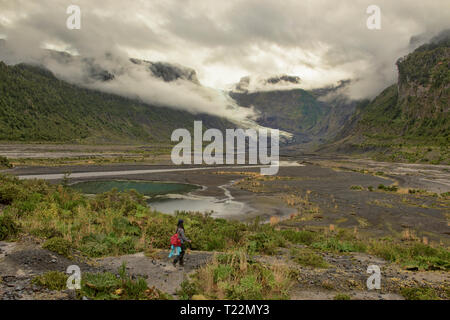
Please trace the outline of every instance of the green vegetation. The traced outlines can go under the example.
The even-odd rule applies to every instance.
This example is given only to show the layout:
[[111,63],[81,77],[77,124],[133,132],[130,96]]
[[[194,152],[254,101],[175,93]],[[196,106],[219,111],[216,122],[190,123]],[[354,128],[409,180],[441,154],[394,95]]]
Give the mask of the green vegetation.
[[355,239],[349,240],[344,240],[337,237],[330,237],[332,238],[327,238],[312,244],[313,248],[318,249],[324,251],[345,253],[346,252],[367,252],[367,245],[362,242]]
[[48,272],[47,272],[42,275],[36,276],[32,281],[33,284],[44,287],[50,290],[61,291],[61,290],[65,290],[67,287],[67,283],[68,275],[65,274],[61,272],[55,271],[50,271]]
[[349,295],[345,294],[338,294],[332,299],[337,300],[351,300],[351,297]]
[[217,299],[253,300],[270,299],[289,299],[288,291],[292,283],[292,275],[286,266],[266,266],[260,263],[247,259],[245,252],[241,252],[216,255],[212,262],[201,268],[193,275],[191,279],[183,283],[181,290],[178,294],[184,299],[189,299],[196,295],[200,294],[208,298]]
[[5,210],[7,218],[4,224],[8,226],[8,234],[12,234],[17,229],[10,226],[12,221],[20,227],[24,233],[29,233],[47,240],[43,247],[69,257],[72,250],[78,250],[86,256],[95,257],[133,253],[155,248],[167,249],[169,239],[179,218],[184,219],[194,250],[221,251],[234,247],[245,247],[249,252],[273,254],[277,248],[287,243],[281,233],[275,231],[271,226],[257,223],[248,225],[243,223],[216,219],[204,214],[180,212],[173,216],[150,211],[143,196],[132,190],[128,192],[120,192],[114,190],[89,198],[68,187],[50,185],[42,181],[34,180],[20,180],[11,176],[0,175],[0,198],[2,202],[9,205]]
[[69,258],[71,257],[71,242],[67,240],[62,238],[55,237],[45,241],[42,247],[49,250]]
[[[189,284],[184,285],[183,297],[190,298],[197,293],[208,297],[233,298],[285,298],[292,272],[281,266],[267,266],[254,260],[252,256],[264,254],[283,254],[282,247],[290,248],[291,258],[300,265],[315,268],[327,268],[328,266],[318,251],[344,254],[352,252],[367,252],[407,268],[423,270],[450,270],[450,253],[447,247],[426,245],[414,240],[406,241],[366,238],[352,231],[343,229],[330,230],[318,227],[309,230],[279,229],[269,224],[262,224],[257,220],[251,223],[214,219],[206,214],[179,212],[173,216],[151,211],[147,206],[144,197],[135,191],[121,192],[114,190],[89,198],[68,187],[54,185],[38,180],[20,180],[12,176],[0,175],[0,199],[6,206],[0,216],[0,237],[13,239],[23,233],[33,235],[45,241],[43,247],[70,258],[75,252],[88,257],[97,257],[155,251],[157,249],[168,249],[170,237],[179,218],[184,219],[186,231],[192,240],[192,249],[236,253],[217,256],[216,260],[202,268]],[[85,294],[95,298],[122,298],[113,290],[127,289],[125,297],[144,298],[142,283],[119,284],[111,274],[86,275],[84,286]]]
[[357,108],[354,115],[347,123],[331,145],[322,149],[333,148],[338,151],[364,153],[379,161],[393,161],[415,163],[449,164],[450,154],[450,117],[448,117],[448,108],[450,100],[450,89],[448,85],[450,78],[450,32],[447,30],[432,42],[419,48],[397,62],[399,77],[398,83],[387,88],[372,101],[368,103],[361,103]]
[[311,249],[303,248],[292,248],[290,253],[293,258],[294,261],[299,264],[305,267],[322,268],[326,268],[329,266],[323,258],[323,257],[312,250]]
[[187,112],[167,108],[151,106],[137,101],[114,95],[86,89],[78,87],[57,79],[48,71],[39,67],[21,64],[14,66],[8,66],[0,61],[0,140],[15,141],[33,141],[104,143],[132,143],[158,141],[170,142],[170,136],[173,129],[182,127],[192,129],[194,121],[200,117],[204,122],[204,127],[229,128],[234,127],[224,120],[206,115],[195,116]]
[[17,223],[13,220],[13,218],[9,215],[1,214],[0,212],[0,241],[2,241],[13,237],[17,235],[19,231],[19,227]]
[[398,187],[394,185],[390,186],[386,186],[382,184],[381,183],[378,187],[378,189],[383,191],[390,192],[396,192],[398,191]]
[[383,258],[388,261],[394,262],[408,268],[416,268],[422,270],[441,270],[450,271],[450,251],[443,248],[436,248],[417,242],[401,245],[392,241],[386,240],[384,241],[373,241],[369,251],[374,254]]
[[122,264],[118,271],[118,276],[112,273],[108,272],[94,274],[92,273],[86,273],[82,274],[81,289],[78,296],[85,296],[90,299],[99,300],[167,300],[172,299],[172,297],[153,287],[149,288],[145,280],[140,277],[133,279],[126,271],[126,265]]
[[440,300],[440,299],[436,292],[433,288],[427,287],[415,287],[411,288],[402,288],[400,291],[403,296],[408,300]]
[[349,188],[352,190],[356,190],[361,191],[359,190],[364,190],[364,187],[358,185],[354,185]]
[[12,168],[13,166],[7,158],[3,156],[0,156],[0,169],[7,168]]
[[[81,289],[76,291],[79,297],[85,296],[90,299],[109,300],[163,300],[173,299],[172,297],[163,293],[157,289],[148,287],[146,281],[142,278],[132,279],[126,272],[126,265],[124,264],[118,269],[118,275],[108,272],[94,274],[92,273],[83,273],[81,283]],[[50,290],[61,291],[67,289],[67,283],[68,275],[57,271],[51,271],[35,277],[32,281],[33,284],[44,287]]]

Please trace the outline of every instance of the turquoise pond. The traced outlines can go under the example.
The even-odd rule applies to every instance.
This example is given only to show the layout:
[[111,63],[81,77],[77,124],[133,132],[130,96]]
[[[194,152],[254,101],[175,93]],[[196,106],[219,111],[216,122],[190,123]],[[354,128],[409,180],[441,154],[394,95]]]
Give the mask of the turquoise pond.
[[69,187],[86,194],[95,194],[107,192],[115,188],[119,191],[125,191],[133,189],[142,194],[148,196],[152,196],[168,194],[175,194],[186,193],[198,189],[199,187],[194,185],[177,183],[160,182],[138,181],[113,180],[109,181],[88,181],[76,183]]

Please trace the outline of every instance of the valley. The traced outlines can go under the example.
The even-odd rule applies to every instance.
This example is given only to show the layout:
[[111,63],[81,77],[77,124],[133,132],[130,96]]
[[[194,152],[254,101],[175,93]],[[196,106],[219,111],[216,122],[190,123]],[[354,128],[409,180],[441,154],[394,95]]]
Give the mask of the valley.
[[[286,278],[286,288],[280,289],[284,296],[293,299],[333,299],[341,297],[356,299],[403,299],[422,294],[448,299],[447,289],[449,285],[447,248],[450,244],[449,196],[450,166],[406,165],[342,157],[308,156],[291,157],[282,159],[278,176],[260,176],[259,166],[221,166],[216,168],[207,166],[173,166],[167,158],[160,157],[157,164],[124,160],[120,163],[100,164],[62,164],[55,166],[36,165],[18,166],[1,172],[24,178],[48,179],[53,186],[62,183],[67,187],[85,181],[169,182],[201,186],[182,195],[161,195],[146,204],[152,209],[152,201],[197,200],[210,201],[204,214],[233,223],[245,223],[250,227],[256,220],[264,223],[259,231],[246,231],[248,239],[244,246],[251,246],[258,233],[263,232],[261,246],[244,257],[237,248],[220,245],[211,247],[218,235],[211,234],[208,241],[197,237],[209,228],[211,221],[202,226],[195,223],[201,217],[182,212],[190,208],[182,201],[178,212],[163,210],[171,206],[159,206],[157,215],[184,217],[190,221],[186,232],[195,238],[183,269],[176,269],[171,266],[164,243],[169,234],[163,236],[161,244],[149,242],[148,233],[143,244],[138,236],[130,249],[119,249],[120,254],[102,253],[100,259],[83,252],[83,245],[74,243],[68,260],[60,254],[42,249],[42,236],[20,237],[17,243],[11,246],[2,241],[0,248],[6,255],[0,262],[3,280],[0,284],[0,294],[3,298],[32,299],[43,297],[54,299],[74,299],[73,292],[46,289],[32,284],[31,280],[44,270],[64,271],[64,265],[83,263],[82,269],[87,272],[116,273],[124,261],[127,266],[127,272],[134,277],[143,277],[149,287],[153,286],[177,299],[188,297],[195,299],[220,298],[224,293],[214,283],[212,288],[203,288],[202,280],[210,268],[220,268],[217,262],[221,255],[236,255],[241,264],[260,264]],[[367,266],[374,263],[382,267],[383,280],[381,292],[364,291]],[[422,262],[415,261],[413,256],[395,256],[404,250],[423,250],[428,247],[438,251]],[[121,147],[102,147],[102,153],[117,152]],[[38,264],[42,259],[57,262],[44,266]],[[237,210],[236,206],[219,206],[227,203],[240,205],[246,210]],[[399,250],[391,261],[389,250]],[[45,154],[42,145],[36,152],[41,156]],[[195,290],[191,292],[186,285],[190,281]],[[61,151],[65,147],[54,145],[53,150]],[[420,290],[426,284],[430,291],[425,293]],[[381,241],[385,247],[378,247],[374,241]]]

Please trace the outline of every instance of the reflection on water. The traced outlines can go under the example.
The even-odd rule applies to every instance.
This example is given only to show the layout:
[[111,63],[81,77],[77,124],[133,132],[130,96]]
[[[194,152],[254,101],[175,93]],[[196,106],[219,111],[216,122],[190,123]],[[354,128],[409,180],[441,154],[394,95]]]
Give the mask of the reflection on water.
[[89,181],[76,183],[70,186],[74,189],[86,194],[96,194],[109,191],[115,188],[119,191],[127,191],[133,189],[144,195],[149,196],[177,193],[186,193],[198,189],[199,187],[194,185],[177,183],[154,182],[144,181],[131,181],[111,180],[109,181]]
[[211,213],[212,217],[219,218],[230,218],[230,217],[244,214],[252,210],[243,203],[231,200],[232,199],[220,200],[213,197],[189,196],[172,195],[171,197],[167,197],[162,199],[158,199],[150,202],[149,206],[153,209],[164,213],[173,214],[177,211],[186,211]]
[[228,218],[244,214],[253,210],[243,203],[234,200],[226,185],[218,187],[224,191],[225,199],[220,200],[214,197],[199,196],[188,194],[190,192],[199,189],[200,187],[188,184],[159,182],[119,180],[108,180],[106,181],[88,181],[76,183],[70,186],[74,189],[86,194],[96,194],[106,192],[115,188],[119,191],[125,191],[133,189],[144,195],[151,197],[148,200],[149,206],[153,209],[163,213],[173,214],[177,211],[186,211],[207,213],[211,213],[212,217],[221,218]]

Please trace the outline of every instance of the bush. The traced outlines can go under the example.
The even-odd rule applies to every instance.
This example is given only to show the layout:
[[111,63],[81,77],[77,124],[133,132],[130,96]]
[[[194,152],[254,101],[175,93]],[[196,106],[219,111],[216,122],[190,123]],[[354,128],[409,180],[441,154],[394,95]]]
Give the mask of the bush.
[[180,298],[180,300],[188,300],[192,298],[192,296],[199,294],[199,289],[197,286],[196,282],[191,282],[187,280],[185,280],[181,283],[180,289],[181,290],[177,291],[177,294]]
[[329,266],[328,265],[321,255],[320,255],[309,249],[304,248],[298,249],[300,248],[295,248],[291,249],[291,255],[294,261],[299,264],[306,267],[322,268],[326,268]]
[[122,264],[118,271],[118,276],[112,273],[108,272],[94,274],[90,273],[84,273],[82,277],[81,286],[81,295],[88,297],[89,299],[102,300],[166,300],[171,299],[170,295],[166,294],[155,288],[149,288],[145,280],[140,277],[134,279],[126,273],[126,265]]
[[318,240],[320,236],[318,233],[307,231],[297,231],[290,229],[286,229],[288,230],[283,230],[281,231],[281,235],[288,241],[295,244],[301,244],[310,245],[314,242]]
[[425,287],[417,287],[413,288],[401,288],[400,293],[404,296],[406,300],[440,300],[440,299],[436,292],[433,288]]
[[39,276],[35,277],[32,281],[33,284],[44,287],[50,290],[56,290],[58,291],[65,290],[67,286],[67,283],[68,275],[65,274],[61,272],[55,271],[51,271]]
[[416,268],[424,270],[443,270],[447,271],[450,270],[450,252],[444,248],[436,248],[417,242],[412,244],[402,245],[394,243],[390,241],[375,241],[371,243],[370,252],[383,258],[386,260],[397,263],[409,268]]
[[381,183],[378,187],[378,189],[383,191],[390,192],[396,192],[398,191],[398,187],[396,186],[386,186],[382,184]]
[[3,214],[4,215],[0,215],[0,241],[13,237],[18,234],[19,230],[19,226],[15,223],[11,216]]
[[2,156],[0,156],[0,168],[12,168],[13,166],[6,157]]
[[233,287],[232,292],[230,295],[230,299],[245,300],[263,300],[263,287],[256,275],[251,274],[245,276],[241,278],[239,283]]
[[366,247],[363,243],[356,241],[349,241],[341,240],[334,238],[330,238],[322,241],[313,243],[312,246],[317,249],[325,251],[340,252],[366,252]]
[[248,252],[252,254],[257,253],[262,253],[272,255],[276,253],[277,248],[286,246],[286,241],[284,237],[283,237],[281,233],[277,232],[268,226],[262,231],[252,234],[248,236],[248,241],[247,248]]
[[69,258],[71,257],[72,246],[71,242],[65,239],[57,237],[49,239],[43,243],[43,248]]
[[137,239],[129,236],[123,236],[119,237],[112,233],[107,235],[101,234],[93,234],[86,236],[82,239],[82,244],[79,249],[84,253],[90,257],[98,257],[108,255],[112,255],[131,254],[136,252],[136,245]]
[[337,300],[351,300],[351,297],[349,295],[343,294],[338,294],[332,299]]
[[286,299],[289,297],[288,292],[292,283],[291,274],[287,268],[282,266],[266,266],[258,262],[248,260],[244,251],[228,254],[220,254],[215,257],[212,262],[200,268],[192,277],[190,281],[185,281],[182,285],[182,289],[179,293],[182,298],[186,299],[199,294],[208,297],[223,299],[241,300],[280,299]]

